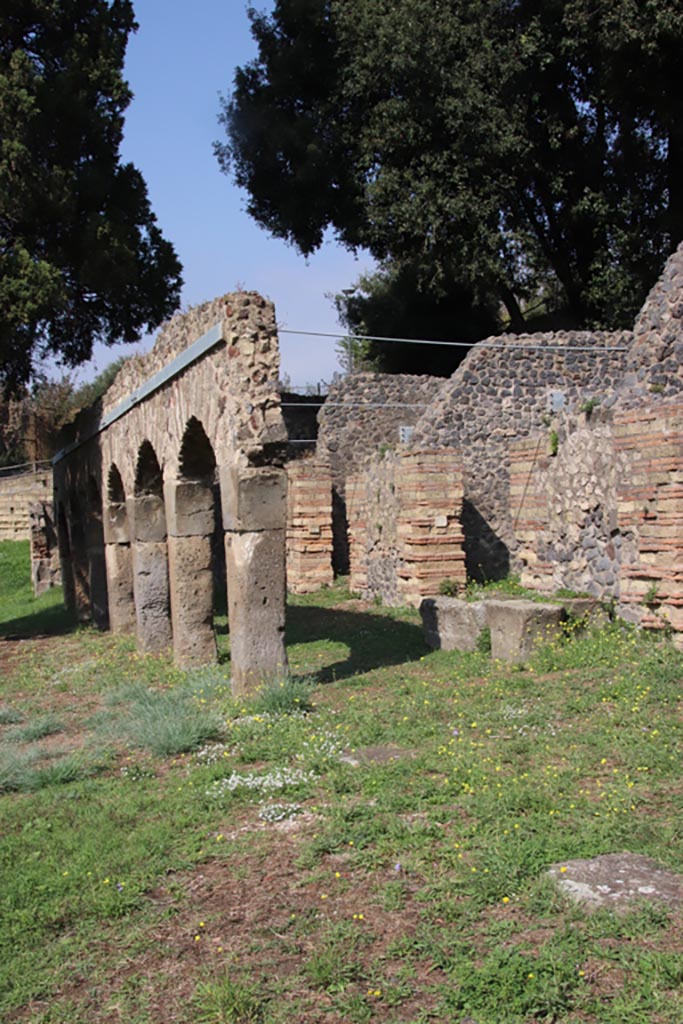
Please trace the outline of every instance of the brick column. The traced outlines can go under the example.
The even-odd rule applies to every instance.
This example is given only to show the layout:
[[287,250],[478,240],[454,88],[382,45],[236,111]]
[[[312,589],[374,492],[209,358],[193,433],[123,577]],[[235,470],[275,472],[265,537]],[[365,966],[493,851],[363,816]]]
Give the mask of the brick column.
[[214,504],[211,486],[201,482],[171,481],[164,485],[168,534],[169,578],[174,660],[181,667],[211,663],[218,659],[213,625],[214,583],[212,563],[212,537],[214,526]]
[[288,667],[284,640],[286,596],[285,591],[285,540],[287,480],[284,471],[272,468],[255,468],[221,467],[220,474],[222,507],[225,535],[232,680],[233,691],[236,695],[254,691],[265,682],[286,674]]
[[105,507],[104,518],[105,559],[108,590],[110,630],[116,634],[129,634],[135,632],[136,622],[133,577],[133,560],[126,507],[124,502],[116,502]]
[[143,495],[128,500],[128,506],[133,546],[133,582],[135,603],[137,643],[142,652],[158,652],[171,648],[172,636],[170,612],[165,510],[163,499],[156,495]]

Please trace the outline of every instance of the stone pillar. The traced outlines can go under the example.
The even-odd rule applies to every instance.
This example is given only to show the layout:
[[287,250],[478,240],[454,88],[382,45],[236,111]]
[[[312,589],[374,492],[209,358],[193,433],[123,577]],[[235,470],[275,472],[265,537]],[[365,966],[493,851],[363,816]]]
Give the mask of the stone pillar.
[[130,634],[135,632],[136,624],[133,578],[133,562],[126,506],[123,502],[110,503],[105,509],[104,523],[105,557],[108,592],[110,628],[114,634]]
[[68,527],[73,585],[74,606],[79,622],[88,622],[92,617],[92,611],[90,599],[90,569],[85,531],[83,525],[82,518],[85,502],[78,497],[70,502],[70,513]]
[[172,641],[169,594],[168,559],[166,537],[166,522],[163,498],[156,495],[148,494],[129,499],[128,506],[133,545],[133,580],[135,603],[137,643],[142,652],[161,652],[171,647]]
[[287,482],[285,471],[273,468],[255,468],[221,467],[220,474],[223,517],[225,531],[232,682],[234,695],[256,691],[264,682],[287,675],[288,667],[284,639],[286,595],[285,544]]
[[93,623],[100,629],[109,629],[109,609],[104,537],[101,517],[91,514],[88,520],[85,534],[88,569],[88,585],[90,604],[90,612]]
[[69,610],[74,611],[76,606],[74,572],[72,561],[68,526],[62,501],[57,501],[57,537],[59,553],[64,601],[65,607]]
[[212,561],[212,537],[214,529],[213,495],[211,486],[202,482],[170,481],[164,485],[168,534],[169,581],[173,639],[174,661],[181,667],[211,663],[218,659],[213,622],[214,584]]

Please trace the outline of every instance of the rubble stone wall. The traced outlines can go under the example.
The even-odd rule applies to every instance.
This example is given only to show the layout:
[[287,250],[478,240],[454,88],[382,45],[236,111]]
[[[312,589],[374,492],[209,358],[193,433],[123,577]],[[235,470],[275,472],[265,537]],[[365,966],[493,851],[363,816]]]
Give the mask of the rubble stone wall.
[[510,450],[510,510],[518,541],[522,583],[545,593],[566,588],[614,600],[621,617],[650,628],[671,628],[683,637],[683,402],[659,400],[636,406],[616,408],[612,414],[593,414],[564,419],[559,425],[556,452],[549,449],[547,432],[513,443]]
[[450,379],[442,384],[436,399],[418,421],[411,445],[456,447],[462,452],[465,500],[463,517],[468,573],[474,579],[495,579],[506,575],[516,565],[517,544],[510,512],[510,472],[509,451],[511,442],[548,429],[553,415],[559,409],[576,409],[586,401],[597,400],[603,408],[609,408],[623,377],[627,348],[632,339],[629,332],[612,333],[564,332],[560,333],[495,337],[474,347]]

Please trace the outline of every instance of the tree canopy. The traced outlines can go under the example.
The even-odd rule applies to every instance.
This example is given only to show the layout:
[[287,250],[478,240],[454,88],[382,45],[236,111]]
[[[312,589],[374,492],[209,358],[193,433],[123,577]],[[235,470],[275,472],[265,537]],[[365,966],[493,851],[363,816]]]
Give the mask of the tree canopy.
[[[352,335],[472,343],[499,331],[499,320],[496,307],[492,302],[488,307],[475,302],[471,292],[456,281],[447,282],[445,289],[436,296],[419,289],[419,270],[412,265],[394,265],[389,261],[376,272],[362,275],[352,288],[346,288],[334,298],[340,322]],[[351,337],[340,342],[340,360],[345,369],[365,368],[394,373],[425,373],[442,376],[450,375],[467,354],[468,348],[461,345],[413,345],[406,343],[355,340]]]
[[107,343],[136,341],[144,330],[152,330],[177,308],[181,283],[179,262],[170,243],[163,238],[149,204],[145,182],[133,164],[120,162],[123,115],[132,95],[122,75],[127,38],[136,27],[131,2],[122,0],[5,0],[0,15],[0,384],[14,391],[31,378],[37,358],[52,353],[70,367],[89,359],[95,340]]
[[250,14],[259,57],[236,71],[233,92],[223,102],[221,120],[228,137],[215,148],[222,168],[249,192],[247,211],[265,228],[311,254],[329,226],[349,248],[366,247],[377,259],[417,269],[419,289],[443,297],[456,281],[484,305],[494,297],[506,306],[512,328],[524,328],[523,300],[541,295],[578,325],[613,327],[629,325],[669,253],[683,237],[683,91],[678,65],[683,46],[683,6],[676,0],[317,0],[276,0],[272,15]]

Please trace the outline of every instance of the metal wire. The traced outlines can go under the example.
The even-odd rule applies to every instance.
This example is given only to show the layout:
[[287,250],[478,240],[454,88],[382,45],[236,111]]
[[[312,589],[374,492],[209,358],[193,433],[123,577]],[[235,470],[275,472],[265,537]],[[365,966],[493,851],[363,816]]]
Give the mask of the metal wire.
[[504,349],[509,350],[518,349],[523,350],[536,349],[546,351],[589,352],[594,353],[624,352],[629,351],[629,346],[611,346],[607,347],[570,345],[548,345],[530,342],[517,342],[507,343],[483,341],[479,342],[444,341],[361,335],[339,334],[326,332],[306,331],[290,329],[280,329],[278,334],[287,334],[329,338],[333,338],[341,342],[348,341],[371,341],[393,343],[401,343],[419,345],[435,345],[455,347],[462,347],[470,349]]

